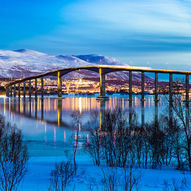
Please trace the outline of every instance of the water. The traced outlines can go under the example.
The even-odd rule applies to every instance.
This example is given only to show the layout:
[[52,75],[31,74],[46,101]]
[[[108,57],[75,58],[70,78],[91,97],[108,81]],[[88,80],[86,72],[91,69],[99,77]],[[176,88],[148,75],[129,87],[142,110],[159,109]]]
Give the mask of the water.
[[[107,101],[103,102],[97,101],[95,96],[90,97],[68,96],[61,100],[58,100],[55,96],[45,97],[43,102],[39,96],[37,102],[32,98],[31,103],[27,97],[25,101],[23,100],[25,99],[11,98],[0,97],[0,113],[5,116],[6,120],[17,126],[22,131],[24,139],[27,143],[29,152],[31,156],[56,156],[63,155],[65,151],[63,148],[70,149],[73,142],[73,138],[75,139],[76,130],[79,129],[82,142],[88,141],[89,137],[88,125],[93,113],[97,112],[101,122],[105,110],[109,109],[111,110],[117,107],[119,107],[125,110],[129,110],[129,103],[128,96],[116,95],[110,97]],[[164,112],[167,106],[167,101],[165,96],[160,96],[159,99],[158,106],[155,105],[154,96],[150,95],[145,96],[145,100],[144,107],[141,103],[141,96],[137,95],[133,97],[132,107],[138,115],[138,121],[141,123],[145,123],[153,120],[157,116]],[[72,114],[77,111],[81,118],[80,125],[76,128]]]

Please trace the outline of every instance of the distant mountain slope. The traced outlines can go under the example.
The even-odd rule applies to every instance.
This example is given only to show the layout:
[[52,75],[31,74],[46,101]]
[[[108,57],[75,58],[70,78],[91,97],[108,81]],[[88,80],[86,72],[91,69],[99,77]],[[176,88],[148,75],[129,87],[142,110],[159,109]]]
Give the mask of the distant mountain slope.
[[[103,56],[94,54],[88,55],[55,55],[47,54],[31,50],[25,49],[21,49],[19,50],[12,51],[8,50],[0,50],[0,77],[7,78],[21,78],[30,76],[54,70],[59,69],[82,66],[101,65],[125,65],[115,59]],[[72,72],[66,75],[65,78],[96,78],[100,76],[94,72],[83,70],[85,71],[80,71]],[[107,78],[116,78],[120,80],[128,80],[128,72],[117,72],[113,73],[107,74]],[[140,81],[140,75],[134,73],[133,78]],[[150,79],[149,77],[146,78]]]
[[76,57],[87,62],[91,63],[95,63],[101,65],[125,65],[114,58],[110,58],[105,56],[93,54],[89,54],[91,55],[78,55],[74,56]]

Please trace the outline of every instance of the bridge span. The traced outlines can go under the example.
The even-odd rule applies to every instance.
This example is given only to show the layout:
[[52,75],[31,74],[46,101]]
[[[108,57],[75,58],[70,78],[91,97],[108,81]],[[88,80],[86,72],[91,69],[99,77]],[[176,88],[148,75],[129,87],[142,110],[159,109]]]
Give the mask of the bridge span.
[[7,97],[12,97],[12,94],[15,98],[16,96],[16,84],[18,87],[18,97],[20,97],[21,93],[20,89],[22,84],[23,90],[23,95],[25,98],[26,92],[26,83],[28,83],[29,87],[29,98],[31,99],[32,89],[31,85],[31,81],[34,80],[35,82],[35,97],[37,100],[37,79],[41,79],[41,96],[43,99],[44,91],[43,85],[44,83],[44,77],[49,76],[56,76],[57,78],[57,90],[58,98],[62,98],[62,76],[67,74],[73,71],[88,70],[93,71],[99,74],[100,76],[100,94],[98,98],[99,99],[103,99],[107,98],[105,92],[105,75],[112,72],[123,71],[128,71],[129,73],[129,101],[132,101],[132,73],[135,72],[140,72],[141,74],[141,92],[142,102],[144,99],[144,82],[145,72],[154,73],[155,75],[155,101],[158,101],[158,74],[161,73],[165,73],[169,74],[169,99],[170,103],[172,101],[173,89],[173,74],[178,74],[185,75],[185,81],[186,91],[185,89],[186,97],[186,102],[190,101],[189,100],[189,76],[191,73],[191,71],[187,71],[165,70],[153,69],[145,68],[131,67],[107,65],[97,65],[95,66],[87,66],[68,68],[61,69],[48,72],[33,76],[21,79],[19,79],[10,82],[5,85],[6,93]]

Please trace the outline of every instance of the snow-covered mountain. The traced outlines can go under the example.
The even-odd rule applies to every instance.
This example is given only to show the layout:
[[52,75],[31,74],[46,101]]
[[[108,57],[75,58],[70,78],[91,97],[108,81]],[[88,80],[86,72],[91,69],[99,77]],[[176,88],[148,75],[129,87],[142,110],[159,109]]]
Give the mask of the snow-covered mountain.
[[[101,65],[116,65],[129,66],[120,62],[115,59],[99,55],[55,55],[47,54],[31,50],[25,49],[22,49],[13,51],[7,50],[0,50],[0,78],[19,78],[28,77],[37,74],[59,69],[82,66]],[[83,70],[85,71],[78,71],[72,72],[66,75],[65,78],[96,78],[100,76],[94,72]],[[113,73],[107,74],[107,78],[116,78],[120,80],[128,80],[128,72],[117,72]],[[133,78],[140,81],[140,75],[134,73]]]

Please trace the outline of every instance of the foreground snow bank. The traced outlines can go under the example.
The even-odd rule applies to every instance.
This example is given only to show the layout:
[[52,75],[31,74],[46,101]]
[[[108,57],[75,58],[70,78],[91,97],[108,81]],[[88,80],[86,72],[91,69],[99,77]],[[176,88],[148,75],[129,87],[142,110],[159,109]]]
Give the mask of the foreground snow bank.
[[[166,186],[165,181],[171,186],[174,179],[176,181],[176,185],[179,185],[179,190],[191,190],[191,175],[187,172],[165,169],[161,170],[157,169],[138,169],[138,171],[141,175],[141,180],[139,186],[139,190],[144,191],[149,191],[158,190],[162,191]],[[25,191],[47,191],[49,186],[50,175],[50,171],[54,168],[55,162],[59,162],[63,160],[67,160],[66,157],[62,157],[34,157],[30,158],[28,165],[28,172],[23,182],[20,187],[20,190]],[[99,188],[103,188],[101,182],[102,178],[102,170],[98,167],[93,165],[88,157],[84,155],[85,156],[78,156],[77,161],[78,166],[77,175],[69,185],[68,190],[73,190],[74,186],[76,190],[89,190],[89,186],[92,185]],[[118,169],[119,175],[121,169]],[[107,167],[102,167],[105,168]]]

